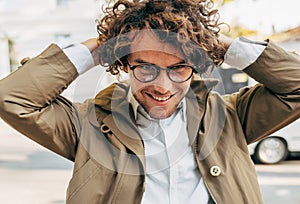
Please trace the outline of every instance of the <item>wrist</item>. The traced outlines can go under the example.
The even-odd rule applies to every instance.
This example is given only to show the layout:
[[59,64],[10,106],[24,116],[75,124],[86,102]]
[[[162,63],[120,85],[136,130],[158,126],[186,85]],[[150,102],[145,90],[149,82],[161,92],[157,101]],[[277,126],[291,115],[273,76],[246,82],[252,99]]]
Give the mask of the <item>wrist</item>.
[[97,38],[92,38],[90,39],[89,39],[81,43],[82,44],[86,46],[92,54],[93,51],[94,52],[99,45],[98,40]]

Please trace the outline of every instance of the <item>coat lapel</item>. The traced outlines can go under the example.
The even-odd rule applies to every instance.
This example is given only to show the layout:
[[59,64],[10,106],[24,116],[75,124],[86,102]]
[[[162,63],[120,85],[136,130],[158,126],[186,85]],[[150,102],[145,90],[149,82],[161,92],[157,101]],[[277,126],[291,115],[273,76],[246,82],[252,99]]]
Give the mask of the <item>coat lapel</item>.
[[199,131],[200,123],[204,115],[205,111],[205,105],[207,100],[208,94],[211,90],[217,83],[217,80],[195,80],[191,82],[191,87],[186,96],[187,106],[187,126],[190,143],[192,145],[195,141]]
[[[106,124],[113,133],[120,141],[126,147],[136,155],[141,161],[145,168],[145,163],[144,148],[143,143],[137,129],[136,124],[134,120],[132,108],[126,97],[128,92],[128,85],[124,84],[118,84],[109,87],[98,94],[95,99],[95,104],[100,106],[103,110],[109,111],[109,114],[102,119],[97,118],[98,122]],[[186,98],[187,104],[187,126],[190,144],[193,144],[198,134],[200,123],[205,111],[205,104],[209,91],[216,85],[217,81],[215,80],[196,80],[191,83],[191,87],[187,94]]]
[[109,111],[109,114],[102,119],[98,116],[98,123],[104,123],[118,139],[119,141],[139,158],[144,166],[145,166],[144,148],[143,143],[139,134],[135,123],[133,119],[133,114],[132,107],[126,98],[128,91],[128,86],[121,84],[117,84],[119,85],[114,85],[101,92],[96,96],[95,101],[96,105],[98,105],[103,109]]

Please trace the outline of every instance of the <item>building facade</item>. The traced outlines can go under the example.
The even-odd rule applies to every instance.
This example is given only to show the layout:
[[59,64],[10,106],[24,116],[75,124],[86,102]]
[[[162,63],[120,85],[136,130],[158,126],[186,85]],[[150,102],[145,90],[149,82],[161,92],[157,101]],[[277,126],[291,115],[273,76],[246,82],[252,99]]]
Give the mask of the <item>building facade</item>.
[[[10,56],[12,64],[10,66],[11,71],[15,68],[16,64],[14,64],[24,57],[36,55],[51,43],[56,43],[62,46],[70,43],[83,41],[88,38],[97,36],[95,20],[100,17],[101,5],[105,0],[30,0],[0,0],[0,37],[2,44],[7,43],[8,38],[12,44]],[[2,49],[0,54],[2,55],[6,54]]]
[[[97,25],[96,20],[100,18],[102,11],[102,6],[108,2],[104,0],[13,0],[0,0],[0,79],[6,76],[17,68],[21,59],[25,57],[34,57],[52,43],[56,43],[61,47],[74,43],[79,43],[89,38],[98,36],[96,28]],[[98,91],[116,80],[116,78],[107,73],[104,68],[100,67],[97,69],[93,69],[81,76],[71,84],[67,90],[63,93],[66,97],[74,101],[81,102],[86,98],[93,97]]]

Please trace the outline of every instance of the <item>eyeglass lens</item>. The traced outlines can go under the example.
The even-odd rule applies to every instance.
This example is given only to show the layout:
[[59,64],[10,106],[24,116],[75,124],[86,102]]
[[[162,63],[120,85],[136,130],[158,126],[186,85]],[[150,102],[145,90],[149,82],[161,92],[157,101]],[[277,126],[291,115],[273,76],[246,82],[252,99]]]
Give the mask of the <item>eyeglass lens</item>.
[[192,76],[193,70],[191,66],[187,65],[176,65],[171,67],[165,68],[161,68],[155,65],[151,64],[142,64],[144,65],[140,65],[134,66],[133,70],[135,77],[139,80],[143,82],[148,82],[153,81],[159,74],[161,69],[162,70],[166,70],[167,74],[170,79],[171,80],[175,82],[183,82],[187,80]]

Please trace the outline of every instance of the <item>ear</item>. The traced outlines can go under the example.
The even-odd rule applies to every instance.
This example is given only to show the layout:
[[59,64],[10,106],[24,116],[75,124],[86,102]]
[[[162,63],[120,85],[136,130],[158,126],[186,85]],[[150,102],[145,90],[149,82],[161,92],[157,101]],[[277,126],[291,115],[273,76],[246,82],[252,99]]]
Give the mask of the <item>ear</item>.
[[123,67],[123,71],[126,73],[130,72],[129,71],[129,66],[128,65],[124,65]]

